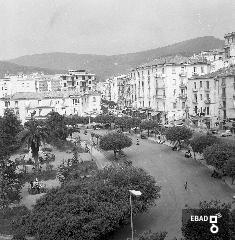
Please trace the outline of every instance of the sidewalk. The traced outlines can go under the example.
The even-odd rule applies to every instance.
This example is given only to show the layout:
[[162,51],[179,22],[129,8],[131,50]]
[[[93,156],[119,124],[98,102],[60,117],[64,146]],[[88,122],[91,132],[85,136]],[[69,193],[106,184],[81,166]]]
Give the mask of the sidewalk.
[[82,140],[81,145],[84,149],[86,144],[87,144],[87,146],[91,151],[92,158],[94,159],[96,163],[98,168],[101,169],[105,169],[103,168],[108,167],[112,165],[106,158],[105,155],[94,146],[90,146],[92,145],[87,141],[83,141]]

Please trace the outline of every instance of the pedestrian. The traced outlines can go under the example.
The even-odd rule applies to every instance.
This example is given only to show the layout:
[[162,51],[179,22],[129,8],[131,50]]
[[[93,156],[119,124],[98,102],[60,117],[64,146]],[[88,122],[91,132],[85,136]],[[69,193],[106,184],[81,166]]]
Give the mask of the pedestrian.
[[184,185],[185,190],[187,191],[188,189],[188,185],[187,180]]
[[139,145],[139,139],[137,139],[137,141],[136,145]]

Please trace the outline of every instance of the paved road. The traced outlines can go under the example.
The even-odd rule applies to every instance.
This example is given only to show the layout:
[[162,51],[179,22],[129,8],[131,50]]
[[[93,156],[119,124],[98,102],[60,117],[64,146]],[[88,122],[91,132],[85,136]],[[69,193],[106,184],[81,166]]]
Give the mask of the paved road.
[[[125,150],[129,158],[133,161],[133,165],[144,169],[153,176],[154,176],[158,184],[162,186],[161,197],[157,202],[156,200],[157,205],[148,212],[139,216],[134,219],[134,227],[137,231],[137,234],[150,228],[153,232],[166,230],[169,234],[167,239],[171,239],[176,236],[177,238],[181,236],[181,211],[185,206],[186,203],[189,207],[197,207],[200,200],[210,200],[215,199],[227,202],[231,201],[233,195],[233,191],[229,187],[219,180],[210,177],[210,173],[208,169],[201,165],[193,159],[185,159],[182,152],[174,152],[167,146],[149,142],[148,140],[140,140],[140,145],[133,144],[131,147]],[[123,240],[130,236],[130,226],[125,226],[116,233],[112,240]],[[189,190],[185,192],[184,184],[187,179]],[[133,137],[134,143],[137,141]]]

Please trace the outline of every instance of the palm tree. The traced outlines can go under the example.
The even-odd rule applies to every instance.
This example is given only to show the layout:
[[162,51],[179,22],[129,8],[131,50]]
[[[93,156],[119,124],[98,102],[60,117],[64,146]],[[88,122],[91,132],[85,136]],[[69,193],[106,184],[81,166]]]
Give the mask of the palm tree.
[[34,158],[35,164],[35,169],[37,173],[39,169],[39,164],[38,157],[39,159],[39,154],[38,154],[41,143],[47,141],[49,135],[47,130],[45,126],[40,122],[33,119],[25,123],[25,128],[19,135],[20,140],[22,143],[26,143],[28,144],[28,148],[31,148],[32,156]]

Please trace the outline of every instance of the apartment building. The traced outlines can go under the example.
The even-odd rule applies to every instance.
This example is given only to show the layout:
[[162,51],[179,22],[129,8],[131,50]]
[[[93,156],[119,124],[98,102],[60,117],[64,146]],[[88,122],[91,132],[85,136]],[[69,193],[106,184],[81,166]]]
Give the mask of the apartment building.
[[95,74],[88,73],[86,70],[69,70],[68,73],[69,74],[65,74],[61,75],[61,78],[62,90],[75,90],[81,92],[79,93],[84,93],[89,91],[93,91],[94,89]]
[[56,92],[37,92],[39,93],[26,92],[16,93],[12,95],[0,98],[0,116],[3,116],[5,109],[9,108],[13,109],[15,113],[23,123],[32,118],[33,117],[37,119],[45,119],[48,113],[52,111],[55,111],[63,115],[72,115],[76,114],[80,116],[92,115],[98,115],[101,111],[101,98],[100,94],[95,92],[91,92],[86,94],[81,94],[76,91],[58,91]]
[[140,108],[144,109],[148,108],[153,110],[153,112],[160,114],[163,122],[178,120],[186,117],[187,111],[186,100],[187,102],[187,89],[188,79],[193,76],[206,74],[210,72],[210,65],[203,59],[195,59],[179,56],[169,57],[158,59],[132,70],[129,75],[130,81],[131,105],[135,108]]
[[188,98],[187,103],[189,107],[189,115],[196,125],[205,124],[209,128],[214,127],[221,126],[222,122],[229,120],[235,120],[235,67],[231,66],[226,68],[220,69],[219,71],[202,76],[198,76],[190,78],[188,84]]
[[235,63],[235,32],[233,32],[225,34],[224,38],[225,40],[225,48],[224,46],[225,54],[225,61],[227,64],[228,65],[234,65]]

